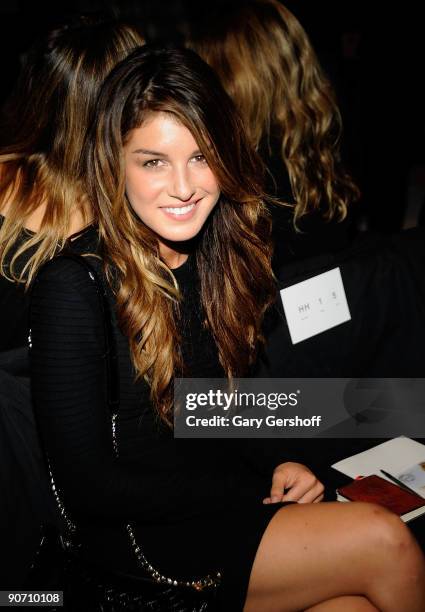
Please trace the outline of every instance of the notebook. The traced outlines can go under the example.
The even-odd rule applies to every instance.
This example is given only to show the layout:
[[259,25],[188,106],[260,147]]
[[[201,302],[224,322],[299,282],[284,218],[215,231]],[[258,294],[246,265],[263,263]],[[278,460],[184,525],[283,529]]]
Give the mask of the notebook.
[[405,523],[425,512],[425,499],[417,494],[406,490],[382,477],[376,475],[372,475],[354,481],[349,484],[342,487],[337,490],[338,498],[341,501],[360,501],[378,504],[399,515]]

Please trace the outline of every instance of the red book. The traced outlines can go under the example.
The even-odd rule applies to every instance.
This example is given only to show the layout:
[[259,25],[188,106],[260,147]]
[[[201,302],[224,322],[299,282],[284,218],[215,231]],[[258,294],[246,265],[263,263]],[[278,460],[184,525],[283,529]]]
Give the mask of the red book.
[[340,488],[337,492],[350,501],[361,501],[375,503],[380,505],[401,516],[422,507],[423,506],[425,511],[425,499],[413,492],[408,491],[376,475],[372,475],[354,481]]

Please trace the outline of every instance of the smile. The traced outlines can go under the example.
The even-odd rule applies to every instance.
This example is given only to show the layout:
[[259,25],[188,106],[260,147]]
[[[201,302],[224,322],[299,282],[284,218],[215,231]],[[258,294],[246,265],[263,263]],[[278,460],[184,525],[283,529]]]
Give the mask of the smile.
[[161,209],[165,215],[171,219],[183,222],[191,219],[196,213],[196,207],[202,198],[182,206],[176,206],[162,207]]
[[165,207],[164,209],[166,212],[171,213],[177,215],[183,215],[189,212],[194,209],[194,208],[196,204],[195,202],[182,207]]

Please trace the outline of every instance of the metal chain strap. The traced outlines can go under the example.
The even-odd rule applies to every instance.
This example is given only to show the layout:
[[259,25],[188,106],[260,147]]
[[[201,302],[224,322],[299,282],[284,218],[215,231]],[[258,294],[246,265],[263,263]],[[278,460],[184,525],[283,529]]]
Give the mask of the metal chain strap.
[[71,537],[75,535],[77,529],[75,524],[70,518],[66,511],[63,503],[60,498],[53,476],[50,463],[48,459],[48,468],[51,486],[56,503],[59,510],[60,515],[64,522],[66,526],[67,531],[67,535],[69,539],[69,547],[71,544]]
[[[146,558],[136,540],[132,525],[127,523],[126,528],[131,544],[132,548],[139,563],[142,569],[146,571],[157,583],[181,587],[189,587],[199,591],[209,588],[217,588],[221,581],[221,575],[219,571],[212,575],[208,575],[198,579],[190,581],[179,580],[165,576],[152,566]],[[118,457],[118,446],[116,434],[116,425],[117,413],[112,414],[112,436],[113,446],[116,457]]]
[[157,583],[175,586],[193,588],[198,591],[201,591],[207,588],[217,588],[220,584],[221,580],[221,576],[220,572],[217,572],[212,575],[208,575],[196,580],[189,581],[179,580],[167,577],[163,575],[150,564],[144,555],[137,543],[133,529],[131,525],[127,524],[126,528],[128,533],[133,550],[141,566]]

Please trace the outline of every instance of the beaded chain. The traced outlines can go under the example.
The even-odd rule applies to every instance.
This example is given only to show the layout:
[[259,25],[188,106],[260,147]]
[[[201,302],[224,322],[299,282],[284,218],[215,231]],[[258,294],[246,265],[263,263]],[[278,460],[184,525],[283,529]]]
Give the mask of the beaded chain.
[[134,552],[141,566],[157,583],[166,584],[173,586],[186,587],[191,587],[198,591],[201,591],[207,588],[214,588],[218,587],[221,581],[221,575],[218,571],[212,575],[208,575],[196,580],[190,581],[179,580],[167,577],[163,575],[150,564],[137,544],[132,526],[127,524],[126,528]]
[[[48,467],[50,479],[51,486],[55,500],[59,510],[60,515],[64,521],[67,529],[69,538],[76,533],[76,526],[71,520],[67,513],[58,493],[51,469],[50,463],[48,460]],[[68,546],[70,546],[72,542],[68,541]]]

